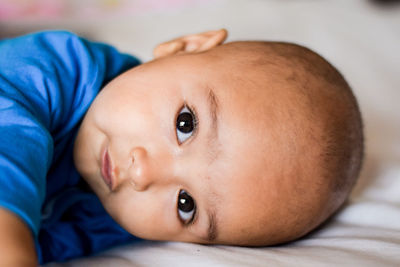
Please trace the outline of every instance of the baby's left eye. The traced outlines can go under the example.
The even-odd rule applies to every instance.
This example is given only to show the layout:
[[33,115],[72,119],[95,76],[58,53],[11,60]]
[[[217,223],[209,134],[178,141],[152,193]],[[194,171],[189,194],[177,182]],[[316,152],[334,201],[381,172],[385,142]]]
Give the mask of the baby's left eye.
[[179,144],[181,144],[186,141],[186,140],[192,136],[196,128],[197,124],[196,118],[192,111],[186,106],[184,106],[180,111],[177,117],[176,122],[176,131],[177,137]]
[[186,225],[193,221],[196,211],[196,206],[195,202],[191,196],[185,191],[184,190],[180,190],[178,198],[177,209],[178,207],[178,215],[180,220]]

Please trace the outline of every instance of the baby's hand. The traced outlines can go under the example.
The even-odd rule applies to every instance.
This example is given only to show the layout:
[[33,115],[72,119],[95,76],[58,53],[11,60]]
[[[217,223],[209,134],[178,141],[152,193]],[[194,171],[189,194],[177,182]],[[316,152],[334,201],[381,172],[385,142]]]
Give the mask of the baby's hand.
[[173,40],[159,44],[153,51],[154,58],[159,58],[180,53],[184,53],[201,52],[206,51],[223,43],[227,37],[227,31],[224,29],[214,31],[210,31],[197,34],[183,36]]

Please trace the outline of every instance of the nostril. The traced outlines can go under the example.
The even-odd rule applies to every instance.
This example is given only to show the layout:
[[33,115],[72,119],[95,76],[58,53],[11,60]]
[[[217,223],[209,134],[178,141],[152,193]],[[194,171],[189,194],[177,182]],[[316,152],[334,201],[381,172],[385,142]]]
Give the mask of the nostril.
[[142,191],[146,189],[152,181],[149,173],[149,168],[148,164],[149,164],[146,151],[143,147],[135,147],[131,152],[131,157],[129,160],[131,161],[130,166],[130,183],[136,191]]
[[130,154],[131,162],[134,163],[139,160],[140,161],[144,158],[145,158],[147,154],[146,150],[142,147],[135,147],[131,150]]
[[130,161],[130,165],[134,165],[134,164],[136,161],[137,154],[136,156],[134,151],[130,153],[128,161],[129,159]]
[[137,189],[136,186],[137,188],[135,181],[134,180],[130,180],[130,185],[132,185],[135,190]]

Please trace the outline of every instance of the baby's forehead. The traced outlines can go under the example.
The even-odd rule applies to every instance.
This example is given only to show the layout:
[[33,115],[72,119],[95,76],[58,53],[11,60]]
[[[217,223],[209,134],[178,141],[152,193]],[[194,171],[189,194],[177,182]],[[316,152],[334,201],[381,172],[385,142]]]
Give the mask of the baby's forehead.
[[[205,53],[199,54],[199,56],[207,60],[210,65],[214,65],[214,71],[224,73],[228,73],[230,78],[236,81],[249,82],[244,86],[248,86],[260,83],[259,89],[269,83],[278,82],[282,85],[289,82],[293,85],[302,83],[304,79],[299,79],[299,77],[309,77],[314,74],[306,70],[305,65],[312,64],[308,56],[302,55],[309,52],[302,51],[303,48],[290,44],[282,43],[277,44],[268,42],[231,42],[215,48]],[[290,52],[284,52],[287,50],[294,50]]]

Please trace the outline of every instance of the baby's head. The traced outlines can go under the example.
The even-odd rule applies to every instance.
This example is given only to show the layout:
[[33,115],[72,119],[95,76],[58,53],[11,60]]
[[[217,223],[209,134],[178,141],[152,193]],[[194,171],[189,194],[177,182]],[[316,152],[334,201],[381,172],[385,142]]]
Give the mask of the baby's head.
[[120,225],[136,236],[148,239],[257,246],[281,243],[301,237],[322,223],[343,204],[358,176],[363,154],[363,138],[360,114],[355,99],[343,77],[325,60],[310,50],[293,44],[266,42],[236,42],[222,45],[205,52],[173,55],[146,63],[130,70],[111,81],[96,98],[85,117],[75,143],[74,158],[78,170],[99,197],[105,208]]

